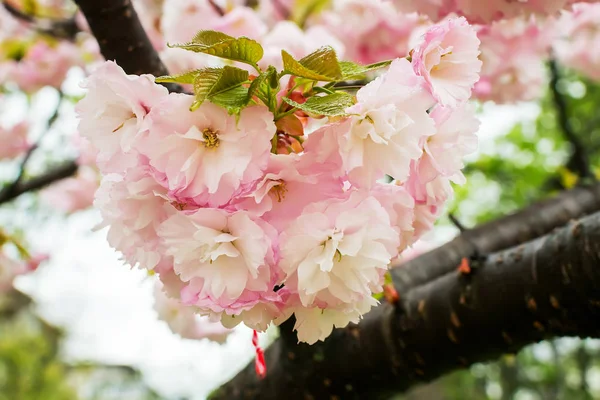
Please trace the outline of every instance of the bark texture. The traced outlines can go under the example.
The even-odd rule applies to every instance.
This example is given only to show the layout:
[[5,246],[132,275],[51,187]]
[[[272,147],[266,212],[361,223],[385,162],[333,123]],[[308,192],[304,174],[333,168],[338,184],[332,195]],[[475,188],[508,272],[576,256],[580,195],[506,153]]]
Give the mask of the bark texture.
[[[525,345],[557,336],[600,337],[600,212],[576,222],[571,222],[559,230],[515,247],[489,254],[471,274],[465,275],[456,271],[457,263],[447,259],[446,272],[425,282],[414,282],[401,293],[401,300],[396,306],[386,303],[369,312],[360,324],[337,330],[325,342],[312,346],[297,344],[287,335],[276,341],[266,352],[268,373],[265,379],[259,380],[251,364],[215,393],[210,399],[331,399],[383,399],[421,382],[427,382],[458,368],[466,367],[476,362],[494,359],[504,353],[516,352]],[[402,268],[393,271],[396,279]],[[406,268],[417,268],[415,264]]]

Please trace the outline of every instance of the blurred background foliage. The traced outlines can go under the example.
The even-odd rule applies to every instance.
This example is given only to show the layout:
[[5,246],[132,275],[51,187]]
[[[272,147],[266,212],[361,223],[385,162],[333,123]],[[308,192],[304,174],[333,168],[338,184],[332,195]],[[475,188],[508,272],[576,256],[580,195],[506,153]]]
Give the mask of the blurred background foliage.
[[47,323],[36,314],[34,305],[29,297],[16,290],[5,294],[0,302],[0,400],[75,400],[79,399],[100,400],[159,400],[159,396],[146,386],[139,372],[127,366],[110,366],[94,364],[70,364],[61,359],[60,352],[60,343],[64,336],[61,330]]

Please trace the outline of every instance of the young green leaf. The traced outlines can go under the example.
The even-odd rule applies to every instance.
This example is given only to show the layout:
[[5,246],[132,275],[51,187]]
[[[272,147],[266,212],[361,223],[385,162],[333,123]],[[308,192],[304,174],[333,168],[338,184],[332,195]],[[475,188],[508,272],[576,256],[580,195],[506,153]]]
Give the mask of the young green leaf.
[[[191,108],[196,109],[207,99],[213,101],[214,96],[223,95],[216,100],[224,102],[223,97],[227,97],[227,93],[236,88],[241,87],[243,83],[247,82],[249,75],[247,71],[234,67],[226,66],[222,68],[207,68],[199,72],[194,82],[194,90],[196,99]],[[240,91],[232,93],[237,97]],[[244,88],[247,97],[247,89]]]
[[393,60],[387,60],[380,62],[376,63],[367,65],[361,65],[348,61],[343,61],[339,62],[340,69],[344,80],[361,79],[365,73],[370,71],[389,66]]
[[284,74],[289,74],[300,77],[317,81],[337,81],[342,79],[342,72],[334,49],[329,46],[325,46],[308,55],[300,60],[296,60],[288,53],[282,49],[282,57],[284,68]]
[[248,104],[248,88],[241,86],[237,86],[230,89],[216,94],[209,97],[209,99],[212,103],[223,107],[227,109],[230,114],[234,114],[237,113],[244,107]]
[[192,70],[184,73],[173,75],[161,76],[156,78],[155,81],[157,83],[169,83],[190,84],[194,84],[196,77],[204,70],[200,69]]
[[354,103],[354,97],[347,93],[341,92],[337,92],[329,95],[317,97],[318,96],[311,97],[303,104],[298,103],[288,98],[282,98],[285,102],[309,114],[328,116],[337,116],[346,115],[345,109],[355,104]]
[[199,31],[189,43],[170,45],[168,46],[212,55],[218,57],[246,63],[258,69],[257,63],[263,56],[264,52],[262,46],[254,40],[246,37],[235,38],[220,32],[212,31]]

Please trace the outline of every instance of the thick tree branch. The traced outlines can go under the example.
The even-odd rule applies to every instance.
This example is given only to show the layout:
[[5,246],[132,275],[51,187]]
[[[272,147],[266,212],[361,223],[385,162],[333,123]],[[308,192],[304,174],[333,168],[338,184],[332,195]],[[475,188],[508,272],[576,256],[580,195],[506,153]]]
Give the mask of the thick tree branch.
[[[168,75],[168,71],[160,59],[158,54],[152,45],[145,31],[130,0],[75,0],[86,18],[92,32],[98,41],[101,52],[106,60],[115,60],[127,73],[136,75],[149,74],[156,76]],[[181,92],[182,88],[178,85],[172,84],[166,84],[170,91]]]
[[566,223],[572,219],[576,219],[600,210],[600,184],[595,184],[588,187],[579,187],[561,193],[555,197],[534,204],[513,214],[465,231],[451,241],[444,245],[405,263],[394,275],[394,284],[400,295],[411,287],[430,281],[445,274],[458,266],[462,258],[477,255],[483,255],[511,247],[541,236]]
[[391,394],[401,392],[418,383],[432,380],[455,369],[466,367],[476,362],[494,359],[504,353],[517,351],[527,344],[558,336],[600,337],[600,212],[523,245],[489,255],[479,269],[468,276],[452,271],[428,282],[413,285],[404,295],[398,308],[386,303],[370,312],[360,324],[337,330],[325,342],[312,346],[291,344],[279,339],[266,352],[268,373],[265,379],[259,381],[251,364],[215,393],[210,399],[366,399],[386,398]]

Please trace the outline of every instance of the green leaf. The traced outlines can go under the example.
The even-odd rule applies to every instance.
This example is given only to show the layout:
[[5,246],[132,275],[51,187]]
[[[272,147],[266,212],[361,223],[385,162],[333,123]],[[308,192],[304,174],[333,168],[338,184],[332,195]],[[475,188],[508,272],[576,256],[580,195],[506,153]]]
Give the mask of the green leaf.
[[221,92],[209,98],[212,103],[223,107],[227,109],[230,114],[238,113],[242,108],[248,104],[248,88],[242,86],[238,86],[230,89],[226,91]]
[[156,78],[155,81],[157,83],[169,83],[190,84],[194,84],[196,77],[204,70],[200,69],[195,69],[197,70],[192,70],[181,74],[162,76]]
[[257,63],[263,56],[264,52],[262,46],[254,40],[246,37],[235,38],[220,32],[207,30],[198,32],[190,43],[170,45],[168,46],[212,55],[218,57],[246,63],[258,69]]
[[367,65],[361,65],[348,61],[343,61],[339,62],[340,69],[344,80],[359,79],[363,78],[364,74],[370,71],[389,66],[393,60],[387,60],[380,62],[376,63]]
[[[241,106],[247,104],[247,89],[242,87],[243,83],[247,82],[249,75],[247,71],[234,67],[226,66],[222,68],[207,68],[200,71],[194,82],[194,90],[196,99],[191,108],[193,110],[197,109],[206,99],[216,102],[225,103],[227,96],[232,96],[237,99],[240,91],[231,92],[234,88],[241,87],[245,90],[246,103]],[[214,101],[213,100],[215,96],[220,96]],[[235,103],[237,104],[240,102],[236,100]]]
[[325,46],[308,55],[300,60],[296,60],[288,53],[282,49],[282,56],[284,68],[284,74],[288,74],[316,81],[337,81],[342,79],[342,72],[334,49],[329,46]]
[[311,97],[303,104],[298,103],[288,98],[282,98],[285,102],[309,114],[329,116],[337,116],[346,115],[345,109],[355,104],[354,97],[348,93],[340,92],[336,92],[336,93],[324,96],[316,97],[318,96]]

